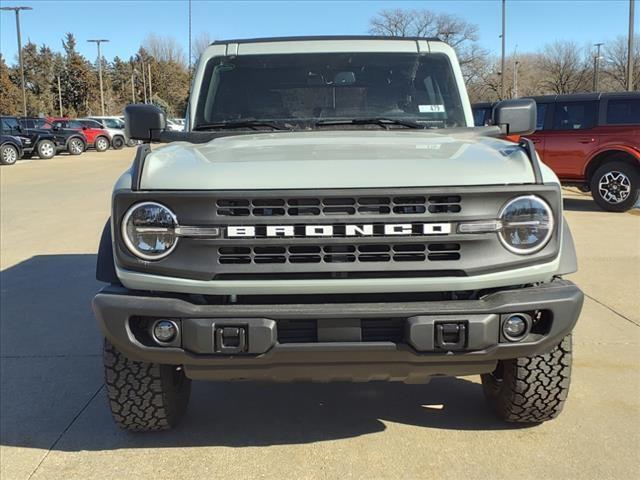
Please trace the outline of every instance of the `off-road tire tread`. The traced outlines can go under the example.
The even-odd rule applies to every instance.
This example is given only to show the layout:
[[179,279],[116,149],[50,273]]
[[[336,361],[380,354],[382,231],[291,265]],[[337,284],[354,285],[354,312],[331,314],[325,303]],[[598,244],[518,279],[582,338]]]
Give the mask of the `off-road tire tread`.
[[109,405],[115,422],[120,427],[127,430],[141,432],[167,430],[175,426],[185,412],[188,402],[190,390],[190,380],[185,377],[180,387],[176,388],[170,380],[174,367],[166,365],[134,361],[129,359],[105,339],[103,357],[105,373],[105,381]]
[[511,360],[503,361],[503,380],[498,387],[492,375],[482,375],[483,390],[489,404],[499,417],[508,422],[523,423],[540,423],[557,417],[562,410],[569,391],[572,359],[572,340],[571,335],[567,335],[554,349],[547,353],[531,357],[524,357]]

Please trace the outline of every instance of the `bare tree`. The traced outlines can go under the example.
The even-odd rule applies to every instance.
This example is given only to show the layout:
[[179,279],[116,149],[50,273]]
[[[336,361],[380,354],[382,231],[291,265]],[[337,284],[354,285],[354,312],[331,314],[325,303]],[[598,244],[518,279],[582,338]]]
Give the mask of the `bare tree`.
[[193,40],[192,47],[191,57],[194,64],[197,63],[198,60],[207,47],[213,42],[213,38],[211,36],[208,32],[202,32]]
[[[603,69],[606,77],[610,80],[610,88],[614,90],[626,90],[627,74],[627,52],[628,48],[626,36],[619,36],[614,41],[609,42],[605,45]],[[640,90],[640,35],[634,38],[635,51],[633,57],[633,90]]]
[[465,77],[473,76],[472,64],[481,60],[487,56],[487,52],[476,43],[478,39],[478,26],[453,15],[436,13],[429,10],[408,10],[396,9],[394,10],[383,10],[370,20],[370,33],[376,35],[402,37],[412,36],[419,37],[437,37],[449,44],[456,50]]
[[541,86],[546,93],[564,94],[585,91],[589,90],[589,84],[591,73],[591,62],[590,56],[586,55],[583,49],[579,48],[574,42],[561,41],[557,41],[545,47],[544,51],[540,56],[540,69],[544,79]]
[[145,50],[159,62],[172,63],[182,66],[186,66],[186,59],[184,50],[180,44],[172,37],[161,37],[154,34],[149,34],[143,43]]

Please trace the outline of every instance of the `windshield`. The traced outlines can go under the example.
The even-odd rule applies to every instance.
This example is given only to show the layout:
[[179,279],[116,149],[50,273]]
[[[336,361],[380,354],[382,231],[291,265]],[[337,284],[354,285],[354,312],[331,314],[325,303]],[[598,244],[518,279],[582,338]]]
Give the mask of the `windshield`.
[[195,129],[225,122],[259,121],[270,122],[281,121],[316,126],[319,121],[381,118],[413,121],[435,128],[467,126],[458,89],[448,57],[442,54],[386,53],[311,53],[306,54],[251,55],[232,57],[217,57],[210,60],[205,70],[201,95],[196,110]]
[[36,128],[43,129],[51,129],[53,128],[52,124],[47,121],[43,119],[34,119],[34,124]]
[[[105,118],[100,120],[102,121],[97,123],[103,123],[106,128],[119,129],[124,129],[124,122],[122,122],[118,119],[114,118]],[[96,128],[103,128],[101,124],[100,126]]]

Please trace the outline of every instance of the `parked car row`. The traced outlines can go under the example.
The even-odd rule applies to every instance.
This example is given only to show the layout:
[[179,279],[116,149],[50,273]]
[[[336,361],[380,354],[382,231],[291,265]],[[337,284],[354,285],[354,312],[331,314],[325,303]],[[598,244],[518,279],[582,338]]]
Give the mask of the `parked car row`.
[[[532,97],[537,102],[537,125],[535,133],[527,136],[534,144],[539,156],[558,176],[564,185],[575,186],[586,192],[590,191],[596,203],[604,210],[620,212],[632,209],[640,197],[640,92],[623,93],[604,93],[542,96]],[[493,103],[473,104],[474,122],[479,126],[490,124]]]
[[4,165],[12,165],[20,158],[30,158],[35,155],[42,159],[49,159],[58,153],[65,152],[71,155],[79,155],[89,148],[94,149],[98,152],[104,152],[110,148],[121,149],[126,145],[133,146],[138,142],[126,140],[124,132],[124,121],[118,117],[94,117],[75,119],[60,117],[26,117],[0,116],[0,134],[2,138],[0,146],[0,163]]

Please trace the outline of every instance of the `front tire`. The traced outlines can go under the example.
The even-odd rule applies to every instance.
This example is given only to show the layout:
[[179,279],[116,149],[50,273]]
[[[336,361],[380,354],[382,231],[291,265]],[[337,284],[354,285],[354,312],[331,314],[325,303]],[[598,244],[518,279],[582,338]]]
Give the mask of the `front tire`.
[[51,159],[56,153],[56,147],[54,143],[50,140],[41,140],[38,144],[36,149],[39,159]]
[[106,151],[109,147],[109,141],[107,138],[100,136],[95,139],[94,146],[96,151],[98,152],[102,152]]
[[625,212],[632,208],[638,201],[640,194],[640,175],[637,168],[630,164],[619,161],[611,161],[598,168],[594,173],[591,179],[590,185],[593,198],[596,203],[605,211],[618,212]]
[[175,426],[185,413],[190,396],[191,382],[184,374],[183,370],[174,366],[134,361],[127,358],[105,339],[103,359],[108,399],[113,419],[119,427],[131,431],[154,431],[167,430]]
[[0,149],[0,164],[5,165],[12,165],[16,163],[19,157],[19,153],[17,148],[9,144],[4,144]]
[[552,351],[540,355],[499,361],[495,371],[481,376],[485,398],[492,409],[503,421],[519,423],[538,423],[553,419],[561,412],[568,394],[570,381],[572,357],[572,342],[571,335],[567,335]]
[[70,155],[78,155],[82,154],[85,150],[85,144],[81,139],[77,138],[71,138],[69,141],[67,150]]
[[123,148],[125,144],[124,138],[121,136],[115,136],[112,141],[112,148],[118,150]]

